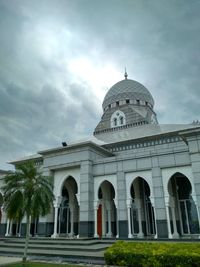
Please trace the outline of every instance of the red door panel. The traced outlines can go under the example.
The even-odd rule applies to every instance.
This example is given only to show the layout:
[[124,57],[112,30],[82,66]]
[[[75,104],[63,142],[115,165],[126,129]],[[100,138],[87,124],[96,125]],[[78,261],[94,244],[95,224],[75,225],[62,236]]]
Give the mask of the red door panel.
[[100,238],[102,237],[102,205],[100,204],[97,211],[97,232]]

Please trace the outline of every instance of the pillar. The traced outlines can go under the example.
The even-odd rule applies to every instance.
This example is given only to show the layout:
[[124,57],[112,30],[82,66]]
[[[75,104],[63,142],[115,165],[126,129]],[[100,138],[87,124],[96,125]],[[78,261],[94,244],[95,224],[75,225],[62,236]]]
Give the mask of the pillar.
[[69,216],[70,210],[68,205],[67,208],[67,220],[66,224],[67,222],[66,229],[66,233],[68,236],[69,232]]
[[10,220],[10,224],[8,236],[12,236],[12,228],[13,222],[14,221]]
[[142,228],[142,221],[141,206],[141,199],[137,199],[137,203],[138,213],[138,219],[139,227],[139,231],[137,235],[138,238],[143,238],[144,236],[144,234]]
[[97,201],[94,201],[94,238],[98,238],[99,237],[97,231],[97,217],[98,203]]
[[23,223],[19,222],[18,235],[20,238],[21,234],[21,228],[22,224]]
[[132,238],[133,236],[131,232],[131,201],[129,198],[127,201],[127,207],[128,221],[128,238]]
[[9,236],[9,233],[10,221],[11,220],[7,219],[6,231],[5,236]]
[[166,213],[165,196],[165,191],[163,186],[163,182],[162,171],[160,167],[159,160],[157,156],[153,156],[155,157],[152,157],[152,184],[151,197],[151,201],[153,198],[153,203],[155,220],[156,234],[155,238],[168,238],[168,232],[167,217]]
[[90,237],[94,236],[94,189],[93,168],[93,164],[92,160],[86,160],[81,162],[80,177],[80,207],[79,212],[80,210],[79,233],[80,237]]
[[[195,204],[196,207],[198,220],[199,228],[200,230],[200,213],[199,209],[200,207],[199,207],[196,199],[196,195],[195,197],[193,197]],[[200,234],[199,237],[200,239]]]
[[119,232],[118,217],[118,201],[116,197],[114,200],[114,201],[116,209],[116,238],[119,238]]
[[74,208],[73,204],[71,205],[70,206],[70,218],[71,222],[70,220],[71,228],[71,230],[69,234],[70,237],[73,237],[74,235]]
[[122,161],[118,161],[117,164],[117,193],[116,191],[117,196],[118,206],[117,210],[118,214],[118,234],[120,238],[127,238],[129,234],[128,231],[128,217],[127,204],[126,202],[127,198],[126,189],[126,185],[125,174],[123,170],[123,165]]
[[152,197],[150,197],[152,208],[152,212],[153,212],[152,216],[154,216],[154,223],[153,227],[156,227],[154,228],[155,230],[154,240],[155,239],[159,238],[158,237],[157,222],[155,209],[155,205],[154,198]]
[[166,213],[167,219],[168,233],[168,238],[171,239],[172,239],[171,226],[170,222],[169,209],[169,203],[166,203]]
[[173,225],[174,233],[172,235],[173,238],[179,238],[179,235],[177,231],[176,214],[175,216],[175,206],[173,205],[171,206],[172,216]]
[[58,215],[58,208],[60,207],[61,201],[62,198],[60,197],[56,197],[56,200],[54,202],[54,207],[55,211],[54,218],[54,232],[52,236],[50,237],[54,238],[58,237],[57,229]]
[[107,207],[108,221],[108,231],[106,235],[108,237],[112,237],[111,222],[111,210],[110,203],[108,203]]

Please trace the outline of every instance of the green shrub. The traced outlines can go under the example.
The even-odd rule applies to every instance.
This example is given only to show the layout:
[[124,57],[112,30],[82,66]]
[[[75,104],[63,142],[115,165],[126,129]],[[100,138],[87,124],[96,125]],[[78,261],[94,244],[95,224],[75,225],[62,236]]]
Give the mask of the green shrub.
[[144,267],[200,267],[200,243],[173,243],[165,242],[167,243],[149,242],[130,242],[118,241],[107,249],[104,255],[106,263],[109,265],[123,266]]

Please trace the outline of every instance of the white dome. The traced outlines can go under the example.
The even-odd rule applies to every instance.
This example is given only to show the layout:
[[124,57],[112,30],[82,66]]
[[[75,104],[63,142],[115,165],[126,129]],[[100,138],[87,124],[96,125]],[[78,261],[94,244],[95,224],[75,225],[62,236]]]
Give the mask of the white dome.
[[105,97],[102,105],[104,110],[108,105],[109,105],[116,102],[117,101],[129,99],[134,100],[141,100],[150,103],[153,108],[154,104],[154,101],[152,96],[150,92],[143,85],[136,81],[128,79],[123,79],[125,80],[120,81],[111,87],[109,91],[107,93]]

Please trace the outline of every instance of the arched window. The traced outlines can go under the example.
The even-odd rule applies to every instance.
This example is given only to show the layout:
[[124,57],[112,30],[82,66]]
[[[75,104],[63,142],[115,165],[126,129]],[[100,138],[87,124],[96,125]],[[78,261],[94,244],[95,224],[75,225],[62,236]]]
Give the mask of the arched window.
[[112,114],[110,122],[111,124],[111,128],[112,128],[124,125],[126,124],[126,119],[125,115],[122,111],[118,110],[116,111]]

